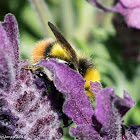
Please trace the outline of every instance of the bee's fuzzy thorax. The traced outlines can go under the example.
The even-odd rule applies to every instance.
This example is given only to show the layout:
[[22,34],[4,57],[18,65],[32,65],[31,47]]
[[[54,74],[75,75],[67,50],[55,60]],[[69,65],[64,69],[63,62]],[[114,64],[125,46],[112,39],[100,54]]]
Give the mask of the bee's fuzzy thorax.
[[66,52],[57,41],[56,43],[54,43],[50,52],[50,55],[54,57],[54,58],[58,58],[63,60],[68,61],[70,60],[70,58]]
[[35,63],[41,60],[41,59],[45,59],[45,54],[44,56],[45,51],[48,46],[49,45],[54,42],[53,39],[46,39],[48,40],[43,40],[37,43],[35,47],[32,52],[31,61],[33,63]]

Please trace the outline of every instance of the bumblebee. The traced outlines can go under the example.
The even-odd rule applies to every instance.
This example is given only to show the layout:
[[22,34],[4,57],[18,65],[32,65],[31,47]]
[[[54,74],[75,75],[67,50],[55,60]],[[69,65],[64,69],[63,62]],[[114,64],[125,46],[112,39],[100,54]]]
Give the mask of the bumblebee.
[[50,28],[54,34],[56,38],[56,41],[52,40],[54,39],[50,39],[44,40],[39,42],[33,50],[31,59],[32,63],[35,63],[41,60],[41,59],[45,59],[56,58],[60,60],[66,64],[71,68],[79,72],[86,81],[85,86],[85,91],[88,97],[92,100],[94,99],[94,95],[90,90],[90,81],[100,81],[100,75],[99,73],[92,62],[92,61],[86,58],[82,57],[77,53],[76,52],[65,38],[61,33],[52,23],[48,22],[48,24]]

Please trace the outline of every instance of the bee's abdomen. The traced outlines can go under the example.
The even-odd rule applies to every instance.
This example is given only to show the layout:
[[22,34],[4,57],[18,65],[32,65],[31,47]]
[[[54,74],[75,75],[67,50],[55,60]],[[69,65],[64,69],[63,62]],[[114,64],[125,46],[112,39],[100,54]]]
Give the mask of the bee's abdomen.
[[79,73],[84,77],[84,75],[85,75],[88,68],[90,68],[94,67],[93,63],[89,60],[85,58],[80,58],[79,60],[78,69]]
[[86,83],[85,86],[86,88],[90,87],[89,81],[90,82],[91,81],[95,82],[93,81],[98,81],[99,83],[100,79],[100,75],[98,71],[95,67],[91,60],[89,60],[85,58],[81,58],[80,60],[79,58],[79,69],[78,70],[81,75],[86,79]]
[[80,74],[81,74],[86,81],[85,84],[85,91],[88,97],[92,100],[94,99],[94,92],[93,94],[90,90],[90,81],[94,82],[95,81],[101,82],[100,81],[100,75],[98,71],[90,60],[82,58],[83,59],[79,59],[79,69],[78,69]]

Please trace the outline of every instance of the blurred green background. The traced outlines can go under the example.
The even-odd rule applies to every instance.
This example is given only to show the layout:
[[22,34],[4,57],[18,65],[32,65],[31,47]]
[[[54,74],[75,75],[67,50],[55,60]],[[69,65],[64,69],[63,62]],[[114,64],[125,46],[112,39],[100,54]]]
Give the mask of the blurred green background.
[[[20,36],[20,54],[22,59],[26,59],[30,60],[32,50],[37,42],[50,36],[53,36],[47,26],[47,22],[50,21],[54,23],[60,30],[70,43],[75,47],[77,51],[83,53],[87,56],[91,57],[95,65],[100,72],[101,76],[101,81],[104,87],[108,86],[110,87],[114,87],[117,94],[122,97],[124,89],[128,91],[137,104],[132,108],[126,115],[124,119],[124,124],[128,125],[133,124],[140,124],[140,62],[140,40],[139,42],[140,35],[140,31],[132,28],[128,28],[124,21],[123,17],[110,13],[105,13],[93,6],[86,2],[86,0],[45,0],[44,2],[40,0],[31,0],[30,2],[27,0],[0,0],[0,20],[3,21],[5,14],[9,13],[13,13],[18,21]],[[73,139],[68,134],[68,128],[64,128],[65,139]],[[102,1],[109,6],[111,1],[107,3],[106,0]]]

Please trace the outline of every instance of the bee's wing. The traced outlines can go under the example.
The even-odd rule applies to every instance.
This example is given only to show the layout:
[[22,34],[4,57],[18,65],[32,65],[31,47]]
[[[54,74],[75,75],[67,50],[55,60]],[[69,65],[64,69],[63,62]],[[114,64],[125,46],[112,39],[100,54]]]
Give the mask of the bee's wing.
[[60,44],[61,46],[65,51],[70,58],[71,59],[71,63],[73,64],[76,69],[78,69],[78,61],[76,53],[72,47],[61,33],[52,23],[48,22],[48,24],[55,36],[57,40]]

